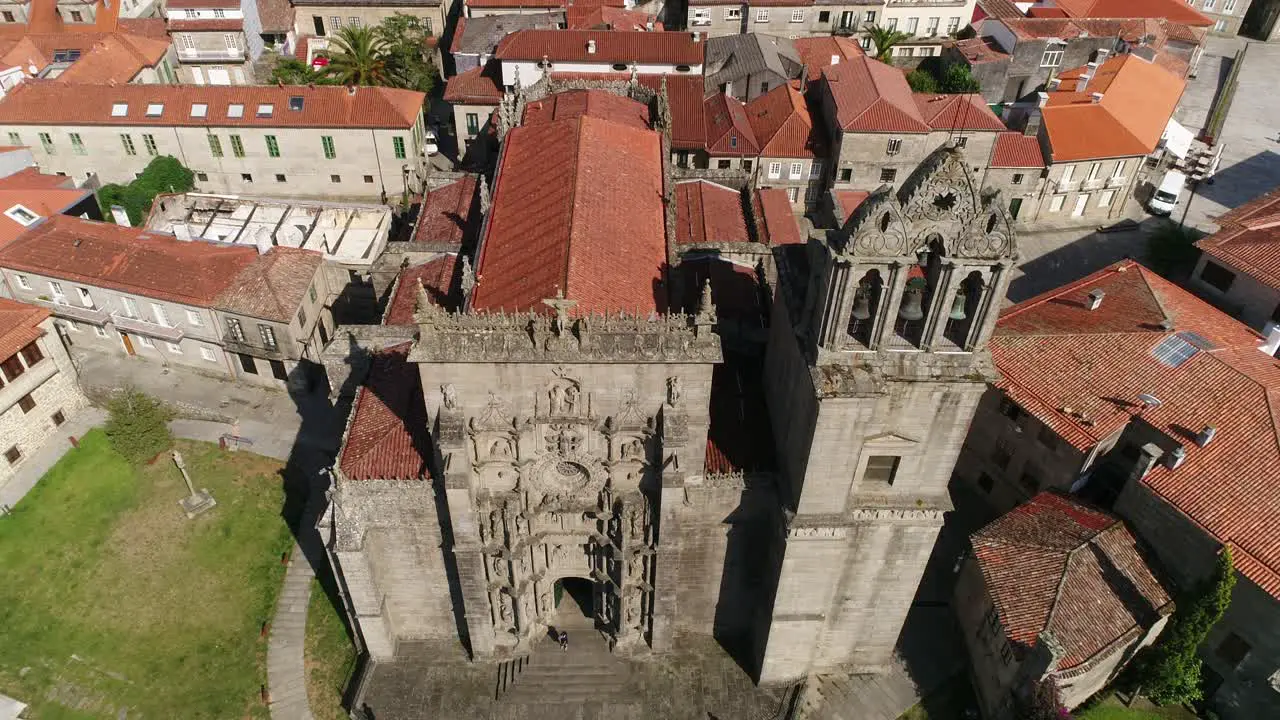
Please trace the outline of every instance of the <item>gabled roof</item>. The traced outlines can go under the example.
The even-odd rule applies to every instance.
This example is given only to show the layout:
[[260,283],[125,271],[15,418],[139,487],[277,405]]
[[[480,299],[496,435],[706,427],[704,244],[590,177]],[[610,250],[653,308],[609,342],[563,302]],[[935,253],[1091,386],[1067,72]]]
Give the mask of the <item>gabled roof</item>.
[[855,211],[870,195],[868,191],[846,190],[832,190],[831,192],[835,206],[837,223],[842,227],[852,218]]
[[1195,27],[1206,27],[1214,25],[1212,20],[1180,0],[1055,0],[1055,6],[1068,16],[1074,18],[1164,18]]
[[[702,64],[704,42],[693,40],[689,32],[642,32],[591,30],[549,30],[534,29],[515,32],[502,39],[494,54],[499,60],[516,60],[539,61],[545,58],[554,62],[567,62],[665,64],[697,66]],[[595,41],[595,52],[589,52],[589,41]]]
[[319,268],[324,263],[324,256],[316,251],[275,245],[266,253],[259,256],[239,273],[215,301],[214,307],[225,312],[290,324],[306,298]]
[[676,216],[675,241],[678,246],[702,246],[721,243],[744,243],[753,241],[748,231],[741,192],[706,180],[692,180],[676,184]]
[[577,302],[577,312],[665,311],[664,273],[666,250],[663,193],[663,152],[659,134],[653,131],[589,114],[519,127],[507,134],[498,166],[492,204],[477,260],[477,284],[469,302],[472,310],[550,312],[542,301],[562,295]]
[[[1256,333],[1183,289],[1132,261],[1123,261],[1072,283],[1004,310],[990,342],[992,356],[1003,378],[997,387],[1075,448],[1087,451],[1137,418],[1183,446],[1186,459],[1174,470],[1159,462],[1140,481],[1223,543],[1232,543],[1256,559],[1247,576],[1277,598],[1280,592],[1280,500],[1275,483],[1275,468],[1280,466],[1280,362],[1257,349],[1262,340]],[[1184,360],[1175,366],[1158,359],[1153,351],[1161,344],[1183,350]],[[1190,437],[1210,424],[1218,429],[1214,440],[1201,448]],[[1089,311],[1084,302],[1093,289],[1106,293],[1099,308]],[[1143,407],[1138,394],[1152,394],[1162,402],[1158,407]]]
[[704,104],[706,149],[709,153],[720,155],[754,156],[759,154],[759,142],[755,136],[744,105],[737,99],[724,93],[718,93],[706,99]]
[[913,97],[926,123],[935,130],[966,130],[981,131],[985,130],[1002,131],[1007,129],[1003,122],[992,112],[980,94],[937,94],[915,93]]
[[760,148],[758,154],[764,157],[799,158],[811,158],[825,154],[825,144],[822,132],[816,128],[804,96],[789,84],[779,86],[749,102],[745,108],[748,120]]
[[[637,83],[658,93],[665,81],[672,121],[671,144],[674,149],[689,150],[705,150],[705,114],[702,76],[696,75],[672,75],[638,74]],[[551,78],[558,80],[604,81],[616,83],[623,79],[616,74],[600,73],[573,73],[551,72]]]
[[809,76],[816,77],[822,68],[848,61],[856,57],[865,56],[865,52],[859,44],[850,38],[841,36],[801,37],[792,41],[802,64],[807,67]]
[[1043,168],[1045,163],[1038,138],[1034,136],[1028,136],[1018,132],[1009,131],[1000,133],[996,138],[993,148],[990,167],[995,168]]
[[852,132],[904,132],[927,133],[931,128],[924,118],[903,73],[897,69],[867,57],[859,57],[837,65],[824,68],[822,74],[836,108],[836,118],[841,130]]
[[447,79],[443,98],[448,102],[456,104],[490,105],[497,106],[503,97],[503,91],[500,81],[500,65],[492,59],[487,65],[470,69]]
[[1079,666],[1126,637],[1133,637],[1170,611],[1170,597],[1152,571],[1132,534],[1119,519],[1052,492],[1043,492],[972,535],[974,557],[1009,640],[1025,650],[1035,645],[1040,632],[1048,630],[1065,651],[1056,669],[1059,673]]
[[722,85],[768,71],[789,80],[799,77],[802,65],[798,54],[791,39],[757,33],[745,33],[712,38],[706,41],[705,84],[704,92],[711,93],[719,89]]
[[516,31],[527,29],[554,29],[564,22],[564,12],[557,10],[544,12],[498,14],[479,17],[458,17],[450,50],[453,54],[491,55],[504,37]]
[[[1076,91],[1087,68],[1076,68],[1062,73],[1060,90],[1048,93],[1048,104],[1042,109],[1043,123],[1049,138],[1053,162],[1145,155],[1156,147],[1185,88],[1185,81],[1166,69],[1129,53],[1111,58],[1098,67],[1082,92]],[[1101,100],[1095,100],[1093,93],[1102,93]]]
[[559,92],[539,100],[528,102],[525,107],[523,125],[534,125],[585,116],[591,116],[634,128],[649,129],[649,110],[647,106],[632,99],[603,90],[589,89]]
[[39,326],[50,314],[48,310],[31,305],[0,297],[0,360],[4,360],[14,355],[27,345],[43,336],[46,332]]
[[429,476],[430,438],[418,365],[406,361],[411,342],[383,350],[374,355],[366,382],[358,391],[338,462],[339,469],[348,480],[426,480]]
[[28,230],[28,226],[18,222],[3,213],[19,204],[42,217],[49,217],[64,212],[92,195],[93,190],[76,188],[73,180],[69,177],[43,174],[32,166],[0,179],[0,247]]
[[1231,266],[1272,288],[1280,289],[1280,190],[1274,190],[1218,217],[1216,221],[1220,228],[1218,232],[1197,242],[1196,246],[1206,254]]
[[989,37],[983,36],[952,41],[950,45],[961,54],[969,65],[974,65],[992,62],[1008,61],[1011,57],[999,44]]
[[476,199],[478,183],[475,176],[467,175],[451,183],[431,189],[423,199],[416,219],[411,242],[453,246],[460,249],[472,223],[471,211]]
[[404,326],[415,325],[414,316],[417,306],[419,286],[423,288],[432,304],[456,312],[460,303],[459,290],[454,283],[458,261],[458,253],[442,253],[425,262],[406,268],[398,277],[393,295],[387,306],[383,324],[393,326]]
[[620,7],[594,6],[573,4],[565,9],[565,19],[568,29],[598,29],[624,31],[663,31],[663,23],[657,22],[654,15],[641,11],[624,9]]
[[294,21],[294,10],[289,0],[256,0],[258,15],[262,32],[267,33],[287,33],[293,29]]
[[762,241],[771,246],[796,245],[804,244],[805,240],[801,233],[797,220],[785,191],[780,188],[757,189],[754,199],[758,231]]

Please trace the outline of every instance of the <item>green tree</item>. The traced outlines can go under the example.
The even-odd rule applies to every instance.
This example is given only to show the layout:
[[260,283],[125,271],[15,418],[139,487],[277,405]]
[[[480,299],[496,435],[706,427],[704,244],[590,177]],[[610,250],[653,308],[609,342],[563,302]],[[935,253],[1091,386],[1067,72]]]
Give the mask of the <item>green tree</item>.
[[1211,628],[1217,623],[1229,605],[1235,580],[1233,561],[1229,548],[1224,547],[1219,556],[1213,576],[1182,598],[1167,629],[1156,646],[1147,652],[1137,665],[1137,677],[1141,688],[1148,698],[1160,704],[1176,704],[1196,701],[1202,698],[1201,681],[1201,661],[1197,652]]
[[912,38],[912,34],[871,24],[867,24],[863,28],[875,47],[875,59],[890,64],[892,56],[892,48],[905,40]]
[[933,74],[921,68],[918,68],[907,74],[907,80],[912,90],[918,93],[937,93],[939,89],[938,83]]
[[331,51],[328,55],[329,62],[324,71],[326,76],[343,85],[366,86],[388,86],[393,85],[384,56],[386,45],[373,27],[346,25],[331,41]]
[[104,216],[110,217],[111,206],[120,205],[126,210],[130,223],[136,226],[142,223],[150,211],[155,196],[162,193],[183,193],[194,189],[194,173],[172,156],[158,156],[149,163],[139,177],[126,185],[116,184],[104,185],[98,192],[98,200]]
[[946,66],[940,79],[939,85],[943,93],[971,93],[978,92],[981,88],[980,84],[972,75],[968,66],[960,63],[951,63]]
[[270,84],[300,85],[313,84],[329,84],[333,82],[323,73],[317,71],[296,57],[279,57],[272,68],[269,80]]
[[104,430],[113,448],[129,461],[139,464],[149,460],[172,446],[173,439],[167,425],[172,416],[171,411],[159,401],[133,388],[126,388],[122,393],[112,398],[108,405],[108,417]]
[[393,86],[428,93],[436,86],[438,73],[431,59],[430,47],[431,31],[421,18],[400,13],[396,13],[382,21],[376,31],[384,46],[384,57]]

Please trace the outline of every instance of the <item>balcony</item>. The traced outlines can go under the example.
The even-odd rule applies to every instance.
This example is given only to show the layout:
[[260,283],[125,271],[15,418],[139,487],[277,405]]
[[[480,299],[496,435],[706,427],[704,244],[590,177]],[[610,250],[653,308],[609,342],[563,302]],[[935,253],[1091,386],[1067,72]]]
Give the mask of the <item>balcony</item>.
[[1108,188],[1118,188],[1123,186],[1127,182],[1127,178],[1122,176],[1113,176],[1106,179],[1105,186]]
[[1094,178],[1083,181],[1082,185],[1082,189],[1086,191],[1092,191],[1100,189],[1104,186],[1105,180],[1102,178]]
[[889,7],[960,7],[966,5],[966,0],[887,0],[886,5]]
[[244,61],[245,57],[245,50],[241,48],[224,48],[211,49],[191,48],[179,48],[177,52],[180,61],[197,62],[212,62],[234,60]]
[[176,343],[182,339],[184,335],[182,328],[167,326],[152,322],[119,314],[111,314],[111,320],[118,330]]
[[223,335],[222,342],[225,351],[253,356],[259,358],[270,360],[298,359],[291,358],[277,346],[269,349],[262,346],[249,343],[245,341],[238,340],[228,332]]
[[1055,181],[1054,184],[1055,192],[1060,193],[1066,193],[1075,191],[1080,188],[1080,181]]
[[97,308],[72,305],[65,302],[52,301],[44,298],[36,298],[31,301],[36,304],[49,310],[57,317],[100,326],[105,325],[109,317],[107,311]]

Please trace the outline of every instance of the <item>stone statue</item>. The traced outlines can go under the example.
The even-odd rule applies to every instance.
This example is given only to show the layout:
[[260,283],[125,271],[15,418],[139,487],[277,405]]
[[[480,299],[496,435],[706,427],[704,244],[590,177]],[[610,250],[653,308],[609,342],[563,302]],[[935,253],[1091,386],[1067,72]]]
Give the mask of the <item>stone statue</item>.
[[682,384],[679,376],[674,376],[667,379],[667,399],[668,405],[674,407],[678,406],[682,398]]
[[575,385],[570,385],[565,388],[565,406],[567,414],[572,415],[577,414],[577,407],[580,395],[579,389]]
[[625,460],[636,460],[643,457],[643,446],[639,439],[632,438],[624,442],[621,448],[621,457]]
[[456,391],[454,385],[450,383],[441,385],[442,403],[445,409],[452,410],[457,408],[457,400]]
[[511,598],[505,594],[500,595],[500,605],[499,614],[502,621],[506,622],[510,622],[512,618]]
[[483,175],[481,175],[479,185],[479,196],[481,212],[487,214],[491,205],[491,195],[487,180]]
[[[172,453],[172,458],[174,463],[180,471],[188,490],[188,496],[178,502],[190,520],[202,513],[216,506],[216,502],[206,488],[196,491],[189,476],[184,459],[179,451],[175,449]],[[238,432],[238,425],[233,427],[234,431]]]
[[489,516],[491,532],[491,537],[495,540],[501,540],[502,530],[501,514],[496,510],[490,512]]
[[498,438],[492,444],[490,450],[490,457],[497,459],[509,459],[512,455],[510,441],[504,438]]
[[552,386],[548,393],[549,397],[549,405],[550,415],[563,415],[566,398],[565,388],[558,384]]

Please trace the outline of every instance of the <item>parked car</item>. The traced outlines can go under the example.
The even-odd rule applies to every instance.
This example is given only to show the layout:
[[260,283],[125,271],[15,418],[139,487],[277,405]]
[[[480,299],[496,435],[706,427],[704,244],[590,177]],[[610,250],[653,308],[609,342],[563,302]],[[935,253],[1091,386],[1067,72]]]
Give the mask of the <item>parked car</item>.
[[425,142],[424,149],[427,155],[432,156],[436,155],[439,152],[436,134],[434,130],[427,130],[425,133]]
[[1170,215],[1177,206],[1181,193],[1186,183],[1186,177],[1181,171],[1171,170],[1167,172],[1148,203],[1148,208],[1153,214],[1162,215]]

